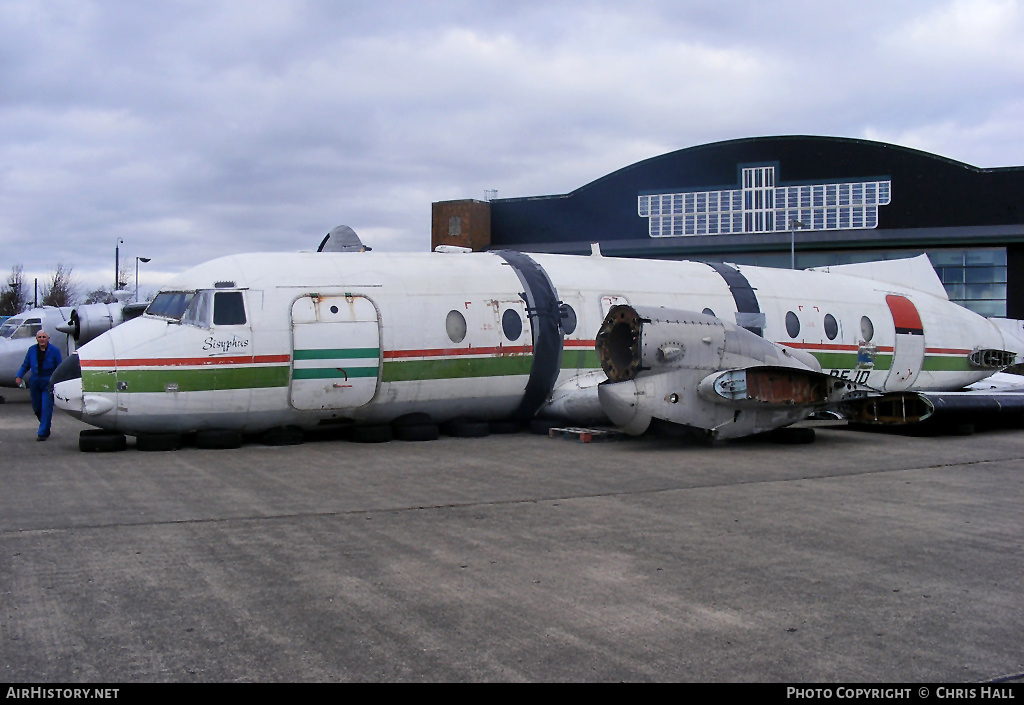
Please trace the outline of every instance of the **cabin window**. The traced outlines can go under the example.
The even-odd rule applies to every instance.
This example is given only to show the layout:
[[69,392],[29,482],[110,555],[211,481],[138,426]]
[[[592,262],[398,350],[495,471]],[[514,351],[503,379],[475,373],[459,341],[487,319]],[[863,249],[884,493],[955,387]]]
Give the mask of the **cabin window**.
[[785,323],[787,332],[790,338],[796,338],[800,332],[800,323],[799,319],[795,313],[791,311],[788,311],[785,317]]
[[571,335],[575,330],[578,323],[576,314],[573,308],[569,304],[561,303],[559,307],[561,327],[563,335]]
[[835,340],[838,334],[838,322],[832,314],[826,314],[824,318],[824,327],[826,335],[829,340]]
[[446,323],[446,331],[449,338],[453,343],[460,343],[465,339],[467,332],[467,323],[465,317],[458,310],[452,310],[447,314]]
[[717,317],[713,309],[707,307],[702,310],[702,314],[712,317]]
[[518,313],[513,309],[507,309],[502,316],[502,329],[505,336],[509,341],[515,341],[521,336],[523,328],[522,320]]
[[866,316],[861,317],[861,332],[863,341],[868,342],[872,340],[874,333],[874,327],[872,321]]
[[213,319],[214,325],[243,325],[247,322],[242,292],[238,291],[230,292],[216,292],[214,296]]
[[189,304],[194,296],[196,292],[159,292],[144,313],[169,319],[180,321]]

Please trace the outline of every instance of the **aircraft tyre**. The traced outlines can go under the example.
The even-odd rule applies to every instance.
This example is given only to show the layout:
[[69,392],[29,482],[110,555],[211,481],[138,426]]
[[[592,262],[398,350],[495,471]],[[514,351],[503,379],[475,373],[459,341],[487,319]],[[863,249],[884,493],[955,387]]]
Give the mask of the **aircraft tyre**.
[[233,449],[240,448],[243,442],[243,438],[241,433],[237,431],[225,429],[208,429],[206,430],[198,431],[195,436],[195,444],[196,448],[205,449]]
[[136,438],[135,446],[138,451],[169,451],[181,449],[182,439],[180,434],[176,433],[147,433],[145,434],[139,434]]
[[448,436],[455,437],[470,438],[485,437],[491,433],[490,423],[483,421],[475,421],[467,419],[454,419],[441,425],[441,432]]
[[83,452],[112,452],[125,450],[127,446],[125,434],[99,429],[89,429],[80,432],[79,441],[79,449]]
[[407,441],[426,441],[437,440],[439,437],[439,430],[437,425],[432,423],[426,424],[400,425],[395,427],[394,432],[394,438],[398,440]]
[[510,434],[517,433],[522,430],[522,424],[517,421],[511,420],[504,420],[502,421],[493,421],[489,422],[489,429],[491,434]]
[[260,442],[265,445],[272,446],[277,446],[298,445],[304,443],[305,439],[302,429],[294,426],[282,426],[269,429],[261,435]]
[[389,425],[382,424],[380,425],[358,426],[351,428],[351,441],[361,443],[381,443],[391,441],[394,437],[392,429]]
[[398,440],[409,441],[425,441],[436,440],[439,436],[438,426],[433,421],[429,414],[417,412],[402,416],[392,421],[393,437]]

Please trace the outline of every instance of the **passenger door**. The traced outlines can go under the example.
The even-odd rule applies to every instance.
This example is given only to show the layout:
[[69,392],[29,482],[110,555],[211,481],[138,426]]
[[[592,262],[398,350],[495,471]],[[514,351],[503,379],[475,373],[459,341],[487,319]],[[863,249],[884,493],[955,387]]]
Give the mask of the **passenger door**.
[[292,306],[292,366],[290,401],[292,407],[303,410],[342,409],[362,406],[374,398],[379,384],[381,364],[379,312],[371,300],[361,295],[328,295],[308,294],[297,299]]

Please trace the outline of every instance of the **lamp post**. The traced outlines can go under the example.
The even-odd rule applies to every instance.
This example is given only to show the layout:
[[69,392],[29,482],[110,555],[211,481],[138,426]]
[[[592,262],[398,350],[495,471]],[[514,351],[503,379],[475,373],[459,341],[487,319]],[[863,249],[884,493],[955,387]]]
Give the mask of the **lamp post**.
[[791,269],[795,269],[795,229],[800,228],[804,228],[805,226],[802,222],[796,219],[790,219],[791,245]]
[[114,292],[120,290],[121,286],[119,268],[119,245],[124,243],[123,238],[117,238],[115,248],[115,285]]
[[152,259],[144,257],[136,256],[135,259],[135,270],[136,268],[135,277],[135,297],[134,299],[137,304],[139,298],[139,262],[148,263]]

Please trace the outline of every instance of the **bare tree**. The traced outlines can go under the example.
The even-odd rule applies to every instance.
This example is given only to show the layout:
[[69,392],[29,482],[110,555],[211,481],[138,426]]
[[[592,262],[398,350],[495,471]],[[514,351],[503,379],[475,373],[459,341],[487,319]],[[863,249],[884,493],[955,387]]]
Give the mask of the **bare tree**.
[[85,304],[104,303],[112,303],[116,302],[116,298],[111,290],[105,287],[101,287],[88,293],[83,303]]
[[23,267],[19,263],[13,266],[6,284],[0,290],[0,315],[14,315],[21,312],[27,303],[27,292],[24,285]]
[[59,263],[53,273],[51,280],[44,287],[43,292],[42,305],[61,306],[70,306],[76,304],[78,285],[72,275],[72,267]]

